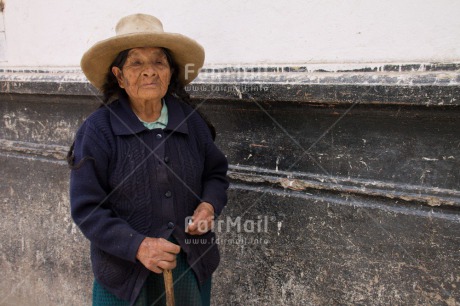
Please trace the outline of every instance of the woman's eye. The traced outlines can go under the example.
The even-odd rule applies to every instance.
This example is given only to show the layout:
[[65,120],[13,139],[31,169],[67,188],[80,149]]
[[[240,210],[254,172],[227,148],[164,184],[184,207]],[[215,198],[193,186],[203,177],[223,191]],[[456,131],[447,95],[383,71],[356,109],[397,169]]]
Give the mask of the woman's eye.
[[129,65],[134,66],[138,66],[142,64],[140,61],[133,61],[129,63],[131,64]]

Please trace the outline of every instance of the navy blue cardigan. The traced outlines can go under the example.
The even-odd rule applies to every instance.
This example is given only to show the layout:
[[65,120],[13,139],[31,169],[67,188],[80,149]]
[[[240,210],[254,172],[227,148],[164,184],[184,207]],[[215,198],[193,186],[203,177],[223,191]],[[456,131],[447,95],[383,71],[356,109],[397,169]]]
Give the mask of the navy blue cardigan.
[[138,248],[144,237],[161,237],[166,239],[172,234],[187,254],[188,262],[196,274],[200,284],[209,278],[219,264],[219,255],[213,231],[200,236],[200,244],[187,244],[187,239],[195,237],[185,233],[186,217],[191,216],[200,202],[210,202],[219,216],[227,201],[226,192],[228,185],[226,177],[228,165],[226,158],[213,142],[209,129],[201,117],[192,108],[173,96],[167,95],[165,99],[169,115],[168,124],[165,129],[147,130],[133,112],[126,98],[120,98],[106,107],[101,107],[88,117],[77,132],[75,142],[75,165],[82,164],[71,171],[70,190],[71,212],[74,221],[91,243],[91,258],[94,275],[100,284],[120,298],[134,302],[150,272],[136,258]]

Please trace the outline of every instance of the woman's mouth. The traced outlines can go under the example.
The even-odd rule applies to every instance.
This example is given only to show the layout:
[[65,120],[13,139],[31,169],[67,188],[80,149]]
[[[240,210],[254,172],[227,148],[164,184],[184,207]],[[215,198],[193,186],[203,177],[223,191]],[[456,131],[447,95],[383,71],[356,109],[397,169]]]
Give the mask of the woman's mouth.
[[158,83],[156,82],[152,82],[150,83],[146,83],[141,86],[144,87],[149,88],[152,87],[157,87],[158,85]]

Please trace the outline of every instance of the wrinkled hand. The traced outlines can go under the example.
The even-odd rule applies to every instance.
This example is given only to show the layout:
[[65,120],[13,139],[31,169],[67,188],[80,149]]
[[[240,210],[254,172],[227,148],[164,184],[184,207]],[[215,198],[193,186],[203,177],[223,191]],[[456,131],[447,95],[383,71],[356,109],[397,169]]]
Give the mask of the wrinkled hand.
[[214,208],[211,204],[206,202],[201,202],[198,206],[194,212],[192,219],[193,222],[188,225],[186,229],[186,232],[192,235],[200,235],[204,234],[212,229],[213,224],[214,220]]
[[139,247],[136,257],[146,268],[153,272],[158,273],[162,273],[166,269],[174,269],[176,266],[176,256],[180,251],[180,247],[177,245],[166,240],[162,238],[154,238],[146,237],[142,242]]

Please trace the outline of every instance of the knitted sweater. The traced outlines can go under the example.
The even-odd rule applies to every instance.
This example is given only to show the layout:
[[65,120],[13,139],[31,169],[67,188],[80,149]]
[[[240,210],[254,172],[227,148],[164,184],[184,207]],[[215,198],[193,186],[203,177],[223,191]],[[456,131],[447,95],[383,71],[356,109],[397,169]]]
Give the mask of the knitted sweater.
[[77,132],[75,143],[75,169],[71,170],[70,190],[71,212],[74,221],[91,243],[91,259],[94,276],[101,285],[120,298],[134,302],[150,272],[136,258],[138,247],[145,237],[161,237],[167,239],[171,234],[178,241],[200,283],[208,279],[219,264],[219,255],[213,231],[200,236],[199,244],[187,244],[190,238],[196,237],[185,233],[187,216],[191,216],[199,203],[208,202],[214,206],[215,212],[218,216],[226,204],[228,183],[226,176],[228,166],[226,158],[213,142],[209,129],[201,117],[192,108],[173,96],[167,95],[165,101],[169,111],[169,121],[165,129],[147,129],[134,114],[126,98],[122,97],[105,107],[101,107],[88,117]]

